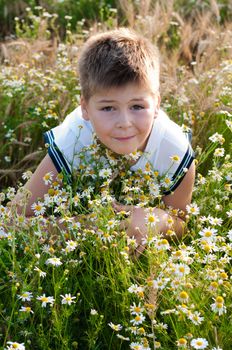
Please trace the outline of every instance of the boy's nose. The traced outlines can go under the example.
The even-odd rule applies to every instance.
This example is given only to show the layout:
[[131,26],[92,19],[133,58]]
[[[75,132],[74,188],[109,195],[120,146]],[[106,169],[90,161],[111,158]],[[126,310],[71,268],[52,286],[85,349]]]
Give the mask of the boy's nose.
[[126,128],[131,126],[132,122],[131,118],[128,112],[124,111],[122,112],[120,112],[117,119],[117,124],[116,126],[120,128]]

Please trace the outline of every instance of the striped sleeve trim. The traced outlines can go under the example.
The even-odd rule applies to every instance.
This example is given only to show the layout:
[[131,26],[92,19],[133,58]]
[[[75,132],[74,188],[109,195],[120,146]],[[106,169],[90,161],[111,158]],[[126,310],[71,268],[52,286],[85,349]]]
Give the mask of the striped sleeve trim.
[[183,179],[186,173],[187,172],[183,170],[185,169],[189,169],[195,157],[194,158],[194,153],[190,145],[189,145],[187,150],[180,164],[172,178],[171,182],[171,186],[167,189],[169,190],[163,192],[164,195],[167,195],[171,193],[176,189]]
[[48,153],[52,160],[59,174],[60,173],[62,172],[65,175],[67,179],[69,184],[71,183],[71,173],[70,168],[68,164],[60,151],[54,140],[54,134],[52,130],[50,130],[43,134],[43,135],[45,143],[49,144]]

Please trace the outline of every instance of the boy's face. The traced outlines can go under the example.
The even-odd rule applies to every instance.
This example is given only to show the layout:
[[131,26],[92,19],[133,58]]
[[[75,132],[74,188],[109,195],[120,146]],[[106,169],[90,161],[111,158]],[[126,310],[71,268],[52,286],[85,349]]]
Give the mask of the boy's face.
[[124,155],[139,150],[144,151],[152,128],[154,119],[157,113],[157,109],[159,108],[160,98],[158,94],[155,96],[146,88],[134,83],[131,83],[124,86],[106,90],[102,90],[95,94],[86,102],[82,98],[81,103],[83,118],[90,121],[100,141],[108,148],[115,152],[115,153]]

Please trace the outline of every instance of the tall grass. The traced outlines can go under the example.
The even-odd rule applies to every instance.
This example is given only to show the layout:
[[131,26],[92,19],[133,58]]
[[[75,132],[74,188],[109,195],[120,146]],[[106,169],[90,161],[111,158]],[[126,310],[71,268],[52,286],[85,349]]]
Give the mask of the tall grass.
[[[169,242],[160,235],[152,235],[152,227],[144,241],[147,247],[139,258],[135,258],[136,241],[128,237],[119,224],[128,215],[124,212],[115,213],[111,203],[115,198],[125,203],[140,204],[146,208],[154,199],[157,206],[162,206],[159,193],[155,199],[149,193],[149,178],[162,183],[162,179],[155,179],[149,167],[146,174],[132,174],[126,169],[119,169],[108,153],[104,155],[109,173],[95,178],[91,170],[96,168],[97,154],[77,176],[77,189],[62,185],[62,178],[46,174],[44,180],[52,184],[48,194],[34,205],[35,217],[26,218],[7,207],[17,190],[24,193],[23,184],[30,176],[29,168],[33,171],[46,152],[42,140],[42,133],[61,122],[65,116],[79,104],[80,91],[76,69],[79,49],[90,32],[117,26],[117,11],[112,11],[105,23],[95,23],[88,29],[80,22],[77,32],[72,33],[68,24],[66,42],[48,38],[43,30],[51,17],[42,15],[43,21],[35,20],[38,26],[19,26],[19,39],[2,45],[3,60],[0,80],[1,112],[0,147],[1,162],[0,225],[0,349],[97,349],[230,349],[232,344],[231,317],[231,203],[231,93],[232,89],[231,34],[231,22],[220,26],[217,20],[217,7],[211,8],[194,18],[176,11],[174,3],[158,2],[154,6],[148,1],[142,6],[120,4],[127,23],[157,43],[161,50],[162,66],[162,107],[179,124],[193,129],[193,144],[196,154],[197,173],[192,205],[188,207],[186,235],[179,241],[175,239],[171,222]],[[97,162],[99,173],[106,163]],[[56,224],[58,219],[63,224],[63,228]]]

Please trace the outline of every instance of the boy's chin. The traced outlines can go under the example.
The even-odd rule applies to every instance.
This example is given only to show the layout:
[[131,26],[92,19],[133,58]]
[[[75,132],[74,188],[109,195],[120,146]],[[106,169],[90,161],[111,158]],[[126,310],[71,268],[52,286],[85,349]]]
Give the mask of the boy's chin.
[[121,150],[123,151],[119,150],[115,150],[111,149],[111,151],[112,151],[116,154],[120,156],[125,156],[137,151],[136,149],[132,150],[134,149],[126,151]]

